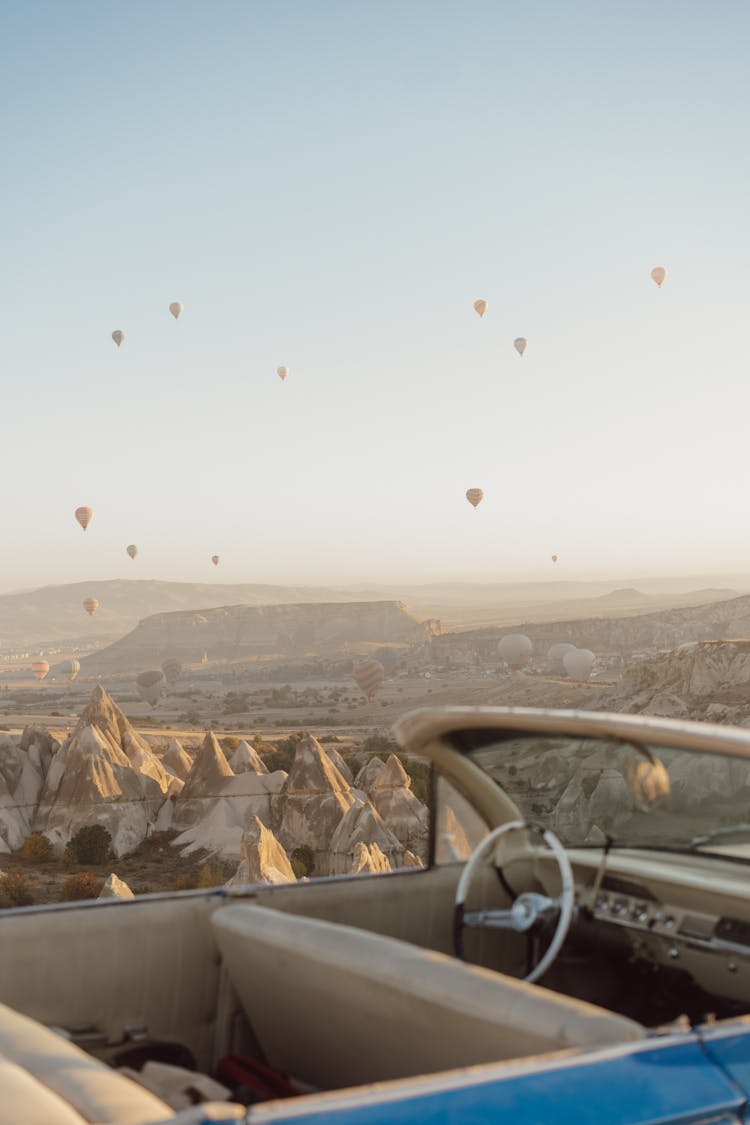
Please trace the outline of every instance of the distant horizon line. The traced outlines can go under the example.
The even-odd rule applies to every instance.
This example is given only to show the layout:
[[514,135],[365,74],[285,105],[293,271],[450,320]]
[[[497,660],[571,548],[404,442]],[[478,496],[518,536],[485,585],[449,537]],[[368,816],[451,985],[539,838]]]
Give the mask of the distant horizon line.
[[413,589],[420,588],[473,585],[487,587],[516,586],[570,586],[586,584],[612,585],[613,589],[632,588],[638,584],[665,583],[699,583],[698,590],[705,582],[711,586],[717,583],[747,585],[750,589],[750,571],[662,572],[619,574],[603,571],[590,571],[561,576],[515,573],[498,576],[485,573],[433,575],[419,579],[415,576],[381,577],[376,579],[354,578],[307,580],[231,580],[221,581],[135,577],[87,578],[64,582],[54,582],[0,590],[0,597],[15,596],[84,585],[122,584],[127,585],[147,584],[209,587],[219,589],[227,587],[274,588],[280,589],[301,588],[327,590],[338,588],[353,591],[366,587],[374,590],[402,586]]

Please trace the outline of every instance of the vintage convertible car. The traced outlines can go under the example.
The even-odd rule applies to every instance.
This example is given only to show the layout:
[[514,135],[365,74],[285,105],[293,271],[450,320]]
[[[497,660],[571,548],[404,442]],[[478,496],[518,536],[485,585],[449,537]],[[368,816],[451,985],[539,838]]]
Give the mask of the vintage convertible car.
[[[451,708],[411,712],[396,727],[396,738],[408,753],[428,758],[433,770],[429,863],[387,874],[15,910],[0,916],[0,1122],[5,1125],[231,1120],[368,1125],[373,1122],[654,1123],[736,1122],[746,1119],[750,1074],[750,731],[630,716],[519,709]],[[115,1068],[165,1056],[165,1049],[209,1075],[227,1058],[254,1058],[289,1076],[300,1094],[245,1106],[230,1100],[177,1113]]]

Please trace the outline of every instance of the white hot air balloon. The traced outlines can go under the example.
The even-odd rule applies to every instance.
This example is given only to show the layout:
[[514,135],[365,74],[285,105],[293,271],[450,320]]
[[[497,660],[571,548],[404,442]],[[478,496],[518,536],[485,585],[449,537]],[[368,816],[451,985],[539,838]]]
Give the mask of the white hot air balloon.
[[665,267],[657,266],[652,269],[650,275],[655,283],[660,289],[667,276],[667,271]]
[[479,299],[474,302],[473,307],[481,319],[487,310],[488,306],[488,302],[483,299]]
[[277,373],[280,379],[283,381],[285,380],[289,372],[288,367],[284,366],[279,366],[277,369]]
[[576,651],[576,647],[572,643],[562,642],[558,642],[549,647],[546,660],[548,669],[554,673],[561,674],[565,673],[564,658],[568,653]]
[[527,339],[523,337],[519,337],[514,340],[514,347],[520,356],[522,357],[525,351],[527,346]]
[[594,653],[587,649],[576,649],[571,652],[566,653],[563,659],[563,664],[566,672],[571,679],[580,680],[588,680],[592,671],[594,660]]
[[532,642],[525,634],[507,634],[498,642],[498,652],[500,656],[511,669],[517,670],[525,666],[530,659],[533,651]]
[[114,330],[111,335],[113,340],[118,348],[122,345],[125,339],[125,333],[121,330]]
[[182,303],[178,301],[170,303],[169,310],[173,317],[177,320],[182,313],[184,307]]

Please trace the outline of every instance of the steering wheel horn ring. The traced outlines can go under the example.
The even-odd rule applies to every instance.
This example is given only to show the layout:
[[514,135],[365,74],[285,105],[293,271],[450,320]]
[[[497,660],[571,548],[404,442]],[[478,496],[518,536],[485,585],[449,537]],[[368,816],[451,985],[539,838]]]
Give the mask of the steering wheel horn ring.
[[[512,821],[499,826],[493,830],[481,841],[467,861],[457,887],[454,911],[454,939],[457,956],[463,957],[462,931],[465,926],[510,930],[517,933],[527,933],[540,921],[553,918],[555,914],[559,915],[554,935],[544,955],[524,979],[531,984],[541,977],[554,962],[568,934],[574,911],[574,882],[569,860],[562,844],[556,835],[539,824],[521,821]],[[525,892],[517,896],[510,909],[467,911],[465,905],[473,878],[479,867],[489,857],[499,839],[516,830],[534,831],[540,834],[544,842],[554,855],[561,875],[562,885],[560,896],[556,900],[535,892]]]

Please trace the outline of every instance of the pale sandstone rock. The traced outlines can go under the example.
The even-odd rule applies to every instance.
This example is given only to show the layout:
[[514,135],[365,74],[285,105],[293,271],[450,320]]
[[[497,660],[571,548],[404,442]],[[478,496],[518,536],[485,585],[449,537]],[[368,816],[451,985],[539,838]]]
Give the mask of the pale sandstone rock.
[[426,847],[428,831],[428,810],[411,791],[411,781],[401,762],[395,755],[390,754],[383,768],[372,783],[369,791],[370,801],[393,833],[404,847],[422,854]]
[[361,841],[356,846],[352,860],[351,873],[356,874],[383,873],[393,871],[390,863],[376,842],[369,846]]
[[247,741],[241,740],[230,760],[229,764],[235,774],[250,772],[261,774],[268,774],[268,769],[255,749]]
[[100,899],[109,899],[113,898],[124,899],[131,899],[135,897],[132,891],[126,882],[120,879],[115,873],[111,873],[105,881],[101,892],[98,897]]
[[297,881],[286,852],[269,828],[255,815],[250,813],[246,820],[241,845],[241,860],[237,870],[226,886],[233,886],[258,883],[275,884]]

